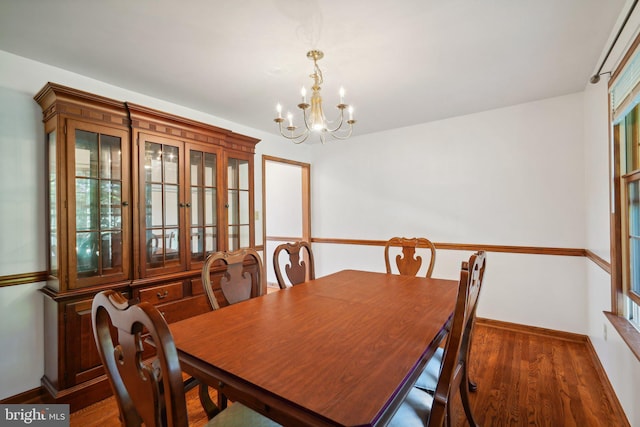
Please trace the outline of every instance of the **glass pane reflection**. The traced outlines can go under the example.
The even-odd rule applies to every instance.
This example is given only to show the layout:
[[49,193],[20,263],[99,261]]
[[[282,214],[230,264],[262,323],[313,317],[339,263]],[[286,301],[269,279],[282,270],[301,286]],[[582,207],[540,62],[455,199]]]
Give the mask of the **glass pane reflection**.
[[179,236],[179,231],[176,227],[175,229],[167,229],[165,232],[165,261],[179,261],[180,257]]
[[201,197],[202,199],[201,192],[201,188],[195,187],[191,187],[191,209],[190,207],[191,214],[191,226],[201,226],[205,224],[202,217],[202,211],[200,203]]
[[190,153],[190,180],[192,186],[202,186],[202,176],[201,172],[202,156],[203,153],[199,151],[193,151],[193,149]]
[[207,188],[205,191],[205,221],[206,225],[216,225],[217,219],[217,211],[216,192],[216,188]]
[[629,216],[628,220],[629,226],[629,232],[631,235],[640,237],[640,185],[638,181],[634,181],[629,183],[627,187],[628,199],[628,212]]
[[228,241],[229,251],[239,250],[239,227],[234,225],[235,226],[229,226],[228,229],[229,234],[228,237]]
[[249,224],[249,219],[250,215],[249,208],[249,191],[240,191],[239,198],[239,224]]
[[122,264],[122,234],[119,232],[108,232],[102,233],[101,244],[101,254],[103,275],[111,270],[119,271]]
[[191,256],[192,260],[200,261],[204,261],[204,228],[197,228],[193,227],[195,228],[191,228]]
[[101,135],[100,167],[100,177],[106,179],[120,180],[122,172],[121,169],[121,145],[120,138],[106,135]]
[[238,188],[242,190],[249,190],[249,164],[247,160],[238,160],[238,175],[239,183]]
[[145,187],[145,209],[146,225],[148,228],[155,227],[162,227],[163,223],[162,218],[162,184],[149,184],[147,183]]
[[630,287],[635,293],[640,294],[640,238],[631,238],[629,242],[630,268]]
[[238,189],[238,178],[237,167],[238,159],[228,159],[228,182],[227,184],[229,189]]
[[205,153],[205,176],[204,174],[205,180],[204,185],[210,187],[216,187],[216,155],[209,153]]
[[98,228],[98,179],[78,178],[76,181],[76,230],[94,230]]
[[177,147],[165,145],[163,148],[162,156],[164,165],[164,182],[172,184],[178,184],[178,163],[179,159]]
[[152,182],[162,182],[162,146],[159,144],[147,142],[145,146],[145,182],[149,183]]
[[77,267],[78,277],[88,277],[93,275],[98,272],[98,266],[99,248],[98,244],[99,234],[98,232],[81,232],[76,234],[76,247]]
[[249,232],[250,230],[248,225],[243,225],[239,227],[239,243],[241,248],[245,248],[249,247]]
[[113,181],[101,181],[100,186],[100,227],[103,229],[120,229],[122,225],[121,190],[121,183]]
[[217,227],[205,227],[205,245],[206,255],[209,255],[217,250]]
[[81,130],[75,130],[75,174],[79,177],[98,177],[98,134],[93,132],[89,132]]
[[237,190],[228,190],[228,223],[231,224],[239,224],[239,217],[238,208],[239,196]]
[[179,210],[178,197],[178,185],[165,185],[165,226],[178,226],[179,215],[178,208]]

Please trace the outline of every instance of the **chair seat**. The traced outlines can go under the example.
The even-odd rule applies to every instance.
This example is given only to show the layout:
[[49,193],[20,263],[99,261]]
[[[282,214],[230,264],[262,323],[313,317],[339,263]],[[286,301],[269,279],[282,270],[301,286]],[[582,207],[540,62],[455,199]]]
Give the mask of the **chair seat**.
[[236,402],[231,404],[212,419],[205,425],[208,427],[275,427],[280,425],[266,417],[241,404]]
[[434,393],[436,389],[444,353],[444,348],[439,347],[427,364],[416,382],[414,386],[427,392]]
[[428,393],[420,389],[413,387],[403,402],[390,421],[387,427],[425,427],[432,407],[433,397]]

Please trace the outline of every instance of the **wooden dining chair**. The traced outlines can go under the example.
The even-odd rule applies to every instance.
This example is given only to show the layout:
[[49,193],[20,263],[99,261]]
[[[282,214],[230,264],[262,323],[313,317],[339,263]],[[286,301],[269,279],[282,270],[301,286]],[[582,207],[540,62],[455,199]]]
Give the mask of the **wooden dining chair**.
[[466,349],[464,349],[465,331],[470,330],[473,322],[473,314],[478,298],[485,261],[485,254],[481,252],[472,255],[468,262],[462,262],[458,291],[453,318],[444,350],[442,366],[435,391],[433,395],[417,387],[413,387],[389,423],[389,427],[411,427],[415,426],[426,427],[449,425],[451,418],[451,404],[456,392],[460,392],[462,402],[467,420],[472,427],[477,426],[471,408],[468,393],[464,392],[468,386],[467,371],[464,367],[466,360]]
[[[273,260],[274,269],[279,287],[282,289],[315,279],[314,262],[313,252],[309,243],[305,241],[300,241],[296,242],[279,244],[274,251]],[[281,266],[282,262],[286,263],[284,268],[288,282],[283,276]],[[282,255],[286,252],[288,256],[288,260]]]
[[[162,426],[175,427],[185,427],[189,426],[182,374],[177,351],[171,334],[165,319],[155,307],[148,302],[133,304],[116,291],[110,290],[100,292],[94,297],[92,305],[92,323],[95,341],[118,407],[122,424],[127,427],[144,425],[148,427]],[[206,425],[210,427],[221,426],[279,426],[276,423],[239,403],[234,403],[222,411],[218,410]],[[149,359],[143,359],[144,341],[151,338],[156,351],[155,356]]]
[[222,294],[221,299],[224,306],[266,294],[266,279],[263,273],[262,261],[258,253],[254,249],[246,248],[231,252],[221,251],[210,254],[205,261],[202,270],[202,281],[204,289],[209,299],[211,307],[215,310],[222,307],[216,293],[217,288],[211,278],[211,271],[214,264],[223,266],[225,271],[219,279],[219,288]]
[[395,266],[400,275],[407,275],[416,276],[420,270],[423,262],[422,256],[416,256],[416,250],[419,248],[426,248],[425,253],[429,252],[429,264],[426,271],[426,277],[431,277],[432,272],[435,265],[436,253],[436,249],[433,243],[429,240],[425,238],[415,238],[393,237],[386,242],[385,247],[385,256],[386,272],[390,274],[394,273],[391,266],[390,248],[400,247],[403,253],[395,255]]
[[[429,361],[416,383],[415,386],[431,393],[435,392],[445,349],[439,347],[435,354]],[[464,369],[468,370],[468,362],[476,316],[477,300],[472,310],[471,319],[464,331],[462,353],[465,358]],[[480,268],[478,280],[479,294],[482,287],[483,280],[486,263],[486,255],[484,251],[476,252],[476,256],[482,256],[484,260]],[[477,385],[466,372],[465,375],[468,380],[468,391],[475,392],[477,389]]]

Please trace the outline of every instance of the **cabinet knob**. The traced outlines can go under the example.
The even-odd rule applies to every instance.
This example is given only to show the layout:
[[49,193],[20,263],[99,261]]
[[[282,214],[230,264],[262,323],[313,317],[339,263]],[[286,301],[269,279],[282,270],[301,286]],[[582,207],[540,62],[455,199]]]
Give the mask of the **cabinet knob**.
[[126,206],[125,207],[129,205],[128,201],[123,201],[122,204],[122,206]]
[[163,299],[167,297],[168,295],[168,291],[166,290],[165,289],[164,293],[157,292],[156,296],[157,296],[158,299]]
[[191,203],[186,203],[186,207],[190,208],[191,207]]

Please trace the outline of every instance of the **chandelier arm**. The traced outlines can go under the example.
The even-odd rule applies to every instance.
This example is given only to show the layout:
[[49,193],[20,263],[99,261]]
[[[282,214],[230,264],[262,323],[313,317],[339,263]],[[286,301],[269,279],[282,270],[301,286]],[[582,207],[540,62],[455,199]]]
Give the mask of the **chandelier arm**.
[[335,133],[333,133],[331,134],[333,138],[340,140],[344,140],[348,139],[351,135],[352,134],[353,126],[351,125],[349,125],[348,133],[345,135],[339,135]]
[[337,126],[333,129],[331,129],[327,128],[327,131],[331,133],[335,132],[341,129],[342,126],[344,122],[344,108],[340,108],[339,122]]
[[281,136],[282,136],[287,139],[290,140],[296,144],[299,144],[305,141],[308,137],[310,133],[307,129],[301,133],[297,135],[294,135],[292,130],[290,135],[285,134],[282,127],[282,122],[280,122],[279,125],[279,129]]
[[[281,135],[295,144],[300,144],[306,141],[310,134],[311,133],[307,132],[300,135],[295,136],[295,137],[286,135],[281,133]],[[297,138],[302,138],[300,139]]]
[[303,113],[303,119],[307,132],[310,132],[312,129],[308,121],[307,112],[306,114],[307,109],[305,108],[302,109]]
[[307,132],[302,135],[303,136],[304,136],[303,138],[299,140],[295,140],[291,139],[291,141],[295,144],[300,144],[306,141],[311,133]]

